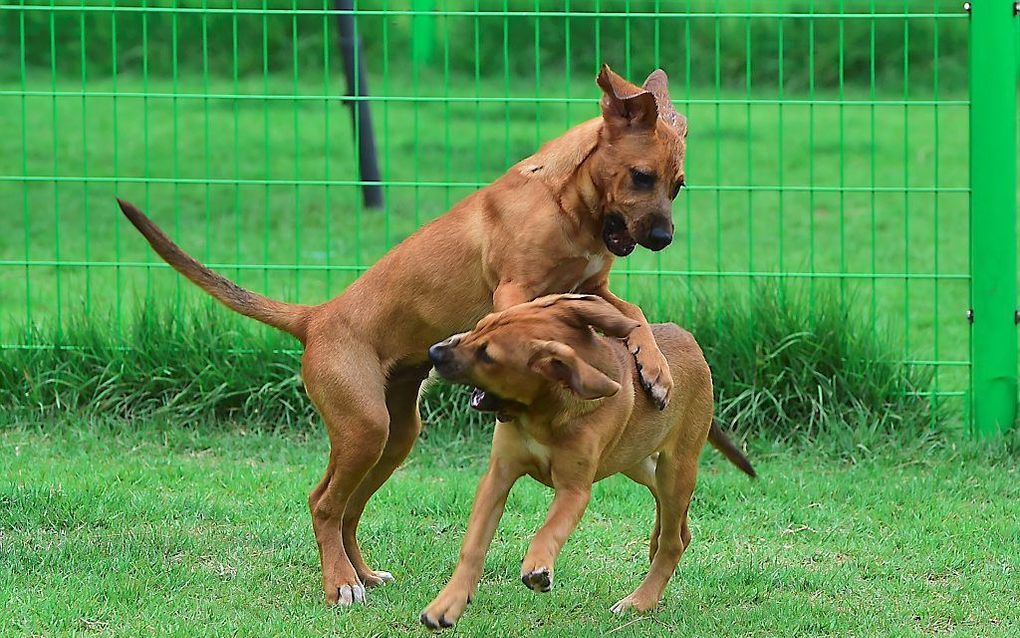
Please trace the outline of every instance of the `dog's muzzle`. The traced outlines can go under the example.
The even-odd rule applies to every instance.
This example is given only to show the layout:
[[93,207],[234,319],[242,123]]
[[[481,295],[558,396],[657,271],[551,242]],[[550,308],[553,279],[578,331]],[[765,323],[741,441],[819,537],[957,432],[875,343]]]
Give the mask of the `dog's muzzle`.
[[451,352],[448,346],[443,343],[438,343],[431,346],[428,351],[428,356],[431,363],[438,368],[439,367],[447,363],[451,357]]
[[441,377],[451,381],[458,381],[457,377],[464,371],[459,363],[454,351],[454,347],[457,342],[456,336],[451,338],[435,344],[430,347],[428,351],[428,357],[436,371]]
[[640,245],[653,251],[659,251],[667,247],[672,242],[673,236],[673,230],[671,221],[667,221],[657,223],[649,229],[647,233],[639,240]]
[[667,230],[660,228],[653,228],[649,233],[643,244],[647,248],[656,251],[662,250],[670,244],[672,240],[672,233]]

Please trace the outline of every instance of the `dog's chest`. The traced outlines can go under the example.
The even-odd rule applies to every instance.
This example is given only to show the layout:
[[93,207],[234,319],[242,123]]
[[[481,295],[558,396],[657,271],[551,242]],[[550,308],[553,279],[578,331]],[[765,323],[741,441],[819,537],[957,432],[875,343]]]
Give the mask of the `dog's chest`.
[[551,458],[551,448],[526,435],[525,434],[522,441],[526,450],[532,457],[535,462],[542,468],[548,468]]
[[577,288],[603,270],[605,266],[606,262],[605,258],[601,255],[586,255],[586,262],[579,278],[573,285],[570,292],[575,292]]
[[547,485],[551,485],[551,475],[552,447],[539,440],[529,433],[530,425],[525,415],[513,424],[520,452],[523,452],[532,470],[528,473],[535,479]]

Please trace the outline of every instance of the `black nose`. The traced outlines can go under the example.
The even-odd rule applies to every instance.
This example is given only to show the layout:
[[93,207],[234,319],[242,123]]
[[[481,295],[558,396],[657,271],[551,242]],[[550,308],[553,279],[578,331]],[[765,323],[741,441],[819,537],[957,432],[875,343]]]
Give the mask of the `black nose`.
[[449,360],[449,349],[443,342],[437,343],[431,346],[428,351],[428,355],[429,359],[434,366],[438,366]]
[[646,246],[650,249],[654,251],[662,250],[670,244],[672,240],[672,233],[669,229],[661,227],[654,227],[649,232],[646,241]]

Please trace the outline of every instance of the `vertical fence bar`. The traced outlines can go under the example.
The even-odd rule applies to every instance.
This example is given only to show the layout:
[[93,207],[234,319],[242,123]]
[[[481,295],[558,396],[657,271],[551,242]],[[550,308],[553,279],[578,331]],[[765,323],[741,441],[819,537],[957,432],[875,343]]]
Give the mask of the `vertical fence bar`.
[[[87,65],[86,13],[82,11],[79,15],[80,74],[82,95],[80,103],[81,107],[82,149],[89,149],[88,128],[88,100],[85,94],[88,86]],[[90,187],[88,180],[89,171],[88,152],[82,152],[82,174],[85,181],[82,183],[84,234],[84,257],[86,264],[91,263],[90,207],[89,197]],[[91,266],[85,265],[85,303],[84,308],[87,315],[91,314],[92,298]]]
[[[24,271],[25,293],[25,343],[30,346],[33,342],[33,324],[31,291],[32,287],[30,261],[32,255],[30,225],[31,220],[28,188],[22,188],[22,205],[24,256],[25,262]],[[26,56],[27,46],[25,30],[25,11],[19,13],[19,40],[20,86],[21,92],[20,101],[22,156],[21,166],[23,175],[28,175],[28,129],[26,97],[27,93],[27,79]]]
[[[270,168],[271,149],[270,128],[270,116],[268,103],[263,103],[262,107],[263,123],[262,131],[263,143],[263,174],[266,180],[263,186],[263,215],[262,262],[264,266],[262,272],[262,289],[265,294],[270,295],[269,282],[269,269],[265,267],[269,262],[270,228],[271,224],[270,211],[270,189],[269,180],[272,174]],[[262,0],[261,29],[261,63],[263,94],[269,95],[269,49],[267,0]]]
[[[142,124],[143,154],[142,169],[145,180],[143,193],[144,205],[146,210],[151,210],[151,180],[152,174],[150,168],[149,79],[148,28],[148,21],[147,2],[142,1],[141,24],[142,85],[143,96],[142,101]],[[151,251],[145,251],[145,300],[152,299],[152,270],[150,265],[153,258]]]
[[[911,148],[910,127],[910,58],[909,17],[903,20],[903,106],[902,111],[903,133],[903,156],[902,160],[903,180],[903,272],[909,274],[911,261],[910,240],[911,236],[910,223],[910,208],[911,204],[910,189],[911,177],[910,170]],[[910,312],[911,298],[911,280],[907,276],[903,280],[903,347],[903,359],[909,359],[912,353]],[[910,3],[904,2],[904,13],[908,11]]]
[[[54,181],[53,186],[53,218],[54,222],[53,241],[54,261],[59,263],[61,259],[60,238],[59,187],[61,183],[60,179],[58,121],[59,106],[56,95],[57,85],[56,39],[55,12],[51,11],[49,15],[49,41],[50,53],[51,101],[52,117],[51,121],[52,131],[52,161]],[[58,345],[61,341],[62,325],[62,302],[61,269],[59,265],[54,268],[55,278],[56,336]]]
[[[174,182],[173,187],[174,237],[181,237],[181,201],[180,194],[181,186],[180,153],[179,91],[179,54],[178,31],[178,13],[174,11],[171,15],[171,76],[173,97],[171,102],[172,114],[172,174]],[[183,296],[182,277],[174,277],[175,301],[175,316],[181,316]]]
[[326,183],[324,189],[325,204],[324,209],[324,218],[323,249],[326,267],[325,278],[325,288],[326,296],[333,295],[332,280],[332,252],[331,248],[332,226],[331,220],[332,214],[331,187],[330,183],[332,178],[331,163],[332,152],[331,143],[332,138],[330,120],[331,103],[330,62],[330,53],[331,43],[328,10],[328,0],[323,0],[322,6],[323,12],[321,23],[323,43],[322,49],[323,61],[322,73],[323,77],[323,138],[325,143],[324,156],[324,178]]
[[[232,100],[233,146],[233,178],[234,256],[235,264],[239,265],[235,272],[235,281],[241,281],[242,272],[240,267],[241,263],[241,188],[240,184],[241,176],[240,164],[242,131],[240,124],[239,100]],[[232,90],[235,95],[240,93],[239,81],[238,34],[238,5],[237,0],[233,0],[231,4],[231,66]]]
[[[115,178],[113,186],[116,193],[118,186],[116,179],[120,174],[119,167],[119,152],[118,101],[118,73],[117,10],[110,13],[111,43],[110,59],[111,63],[111,91],[113,95],[111,100],[112,120],[112,174]],[[114,215],[115,290],[115,306],[116,328],[118,337],[122,336],[123,319],[122,314],[122,269],[120,264],[122,260],[121,215]],[[111,5],[116,8],[116,1]]]
[[[940,91],[939,74],[940,58],[939,33],[940,25],[938,4],[936,2],[932,39],[933,50],[932,54],[933,64],[932,75],[933,95],[933,164],[932,168],[934,192],[933,197],[933,244],[936,248],[933,252],[933,271],[936,278],[940,275],[940,249],[939,204],[940,164],[939,160],[940,138],[939,121],[940,113],[939,109]],[[937,278],[933,283],[933,303],[934,321],[932,354],[935,361],[941,361],[940,342],[940,282]],[[943,368],[936,365],[933,369],[933,392],[931,398],[931,427],[937,426],[937,418],[940,411],[940,386]]]
[[971,244],[971,274],[973,389],[973,430],[979,436],[987,436],[1003,431],[1015,423],[1017,403],[1017,330],[1015,320],[1017,287],[1016,282],[1017,257],[1016,156],[1017,77],[1013,2],[1008,0],[984,0],[972,3],[970,24],[971,164],[970,238]]
[[[693,319],[693,307],[692,300],[694,295],[693,286],[693,249],[694,243],[692,233],[692,198],[689,194],[684,197],[685,203],[685,228],[686,244],[685,251],[686,261],[685,266],[687,274],[686,279],[686,290],[685,319],[689,325]],[[692,44],[691,21],[685,19],[684,26],[683,46],[684,54],[684,96],[685,108],[689,115],[692,96]],[[691,166],[696,166],[697,155],[688,154],[685,159],[686,163],[685,170],[689,171]],[[687,0],[686,10],[689,14],[692,9],[691,0]]]
[[[290,96],[292,111],[292,136],[294,152],[293,161],[293,181],[294,231],[295,240],[294,245],[294,291],[295,299],[301,299],[301,294],[302,255],[301,244],[302,234],[300,189],[302,180],[300,122],[301,117],[300,90],[300,78],[299,71],[300,63],[299,46],[298,11],[297,0],[293,0],[290,7],[291,27],[291,38],[292,88]],[[355,123],[354,131],[358,130]]]

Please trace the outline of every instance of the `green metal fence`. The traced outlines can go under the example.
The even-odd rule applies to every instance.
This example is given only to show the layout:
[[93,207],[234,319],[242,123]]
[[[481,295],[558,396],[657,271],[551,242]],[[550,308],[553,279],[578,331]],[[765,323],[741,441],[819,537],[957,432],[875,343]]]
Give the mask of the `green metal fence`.
[[[977,0],[968,12],[957,1],[552,0],[360,0],[346,13],[330,1],[207,0],[40,3],[0,4],[0,149],[0,189],[6,232],[0,234],[0,339],[4,348],[47,347],[29,327],[47,322],[63,325],[85,314],[126,332],[136,308],[154,297],[179,307],[194,295],[122,221],[112,201],[115,193],[139,203],[187,249],[245,285],[275,297],[313,302],[335,294],[396,242],[565,128],[598,113],[594,73],[602,61],[637,80],[659,65],[669,71],[677,107],[689,116],[688,191],[677,200],[675,245],[661,254],[637,253],[619,263],[612,286],[655,317],[681,320],[725,294],[752,294],[763,282],[812,301],[838,296],[898,344],[904,362],[934,369],[933,399],[985,432],[1012,423],[1016,401],[1016,302],[1015,93],[1016,25],[1012,1]],[[370,104],[381,165],[382,208],[366,208],[359,193],[359,115],[352,126],[350,105]],[[369,92],[346,96],[337,19],[345,13],[355,15]]]

